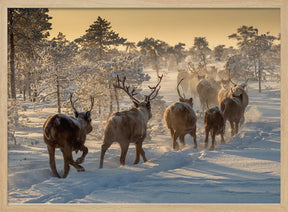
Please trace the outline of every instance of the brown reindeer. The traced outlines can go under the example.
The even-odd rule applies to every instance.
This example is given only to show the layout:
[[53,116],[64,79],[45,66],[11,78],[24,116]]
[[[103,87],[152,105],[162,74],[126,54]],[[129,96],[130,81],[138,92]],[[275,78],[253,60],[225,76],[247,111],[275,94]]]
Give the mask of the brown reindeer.
[[230,79],[230,81],[233,85],[234,86],[230,89],[226,88],[222,82],[222,88],[219,90],[218,95],[218,102],[220,106],[221,104],[221,103],[224,99],[228,97],[233,98],[231,97],[236,96],[240,97],[241,95],[241,118],[240,122],[241,126],[243,124],[245,120],[244,113],[247,106],[249,102],[249,98],[247,93],[245,89],[247,86],[248,79],[247,78],[245,82],[238,85],[235,83]]
[[197,90],[201,106],[201,107],[204,113],[205,108],[205,104],[207,104],[210,106],[214,106],[218,105],[217,98],[218,91],[220,90],[220,83],[216,81],[213,79],[208,80],[206,79],[202,79],[197,85]]
[[228,120],[230,124],[231,130],[231,136],[233,136],[238,133],[239,125],[241,119],[243,114],[242,103],[243,98],[243,94],[238,95],[234,95],[234,93],[232,93],[232,98],[228,97],[224,99],[221,103],[221,110],[223,113],[225,122],[226,124],[226,120]]
[[225,122],[223,114],[220,110],[218,106],[215,106],[215,107],[208,109],[205,113],[204,119],[205,131],[205,147],[206,149],[208,145],[208,141],[209,133],[210,132],[212,140],[212,144],[210,148],[210,150],[213,150],[215,147],[215,136],[220,134],[221,136],[221,144],[223,144],[225,143],[224,139],[225,127]]
[[168,107],[167,108],[164,114],[164,119],[166,123],[166,125],[170,132],[172,139],[172,148],[178,150],[179,150],[179,146],[177,142],[177,138],[179,137],[181,145],[185,145],[185,143],[184,139],[185,135],[189,133],[193,138],[194,142],[194,148],[197,148],[196,133],[196,124],[197,118],[195,113],[193,109],[193,98],[187,99],[186,100],[185,96],[181,96],[179,89],[179,85],[183,80],[183,79],[178,83],[177,87],[177,91],[180,98],[179,97],[179,102],[177,102],[173,104]]
[[119,142],[121,150],[120,163],[121,165],[125,165],[125,160],[128,149],[130,143],[134,143],[136,152],[135,156],[135,160],[134,164],[138,164],[140,159],[140,154],[145,162],[147,161],[144,151],[142,147],[142,144],[146,136],[147,124],[148,120],[152,117],[150,101],[157,97],[160,87],[160,83],[162,79],[163,75],[159,77],[159,81],[155,87],[149,87],[152,91],[150,94],[145,96],[145,99],[142,103],[133,96],[136,95],[134,88],[131,92],[130,90],[130,86],[126,86],[125,83],[126,77],[123,78],[122,83],[117,75],[117,84],[113,84],[115,88],[121,89],[126,92],[134,104],[135,107],[129,110],[125,111],[117,112],[111,115],[107,121],[105,130],[104,135],[104,140],[101,149],[100,165],[99,168],[103,168],[104,156],[107,149],[111,146],[113,142]]
[[[64,161],[64,173],[63,178],[66,178],[68,174],[70,169],[70,165],[74,166],[78,172],[86,170],[81,166],[79,164],[83,163],[86,156],[88,152],[88,148],[84,144],[86,139],[86,135],[92,131],[91,118],[91,111],[93,107],[94,102],[94,98],[91,97],[91,108],[86,112],[78,112],[74,105],[78,98],[73,103],[72,98],[72,93],[70,96],[70,100],[72,108],[73,108],[75,117],[62,114],[58,114],[50,116],[45,122],[43,126],[43,132],[44,142],[46,143],[49,154],[50,167],[52,171],[55,176],[61,178],[57,171],[55,161],[55,149],[59,147],[63,155]],[[78,150],[83,152],[82,156],[75,161],[73,159],[72,153],[74,150],[77,154]]]

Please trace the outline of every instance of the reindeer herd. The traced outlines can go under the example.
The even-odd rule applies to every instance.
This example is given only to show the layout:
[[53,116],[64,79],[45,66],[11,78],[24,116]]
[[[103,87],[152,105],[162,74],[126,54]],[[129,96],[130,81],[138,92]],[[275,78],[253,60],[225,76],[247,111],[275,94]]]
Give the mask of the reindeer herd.
[[[151,101],[157,97],[163,76],[158,76],[158,83],[153,87],[148,86],[151,91],[149,95],[146,95],[143,102],[135,98],[135,90],[126,84],[126,76],[121,80],[117,75],[117,81],[114,85],[115,88],[123,90],[130,98],[134,105],[132,109],[114,113],[107,119],[104,135],[104,140],[101,149],[100,163],[99,168],[103,168],[104,158],[105,154],[114,141],[119,143],[121,151],[120,160],[120,165],[125,165],[125,159],[130,143],[135,143],[135,159],[134,164],[138,164],[141,156],[145,163],[147,160],[142,145],[146,135],[148,121],[152,118],[151,105]],[[59,148],[63,154],[64,162],[64,171],[63,178],[67,177],[71,165],[75,167],[78,172],[86,170],[80,164],[84,162],[88,149],[85,145],[86,135],[92,131],[91,118],[91,113],[94,103],[94,98],[91,96],[91,105],[90,110],[83,112],[78,112],[74,105],[77,100],[73,101],[73,96],[71,93],[70,98],[71,105],[74,111],[74,116],[69,116],[62,114],[58,114],[48,117],[43,126],[43,137],[48,149],[50,168],[55,176],[61,178],[56,168],[55,157],[55,149]],[[205,132],[205,148],[208,148],[208,138],[210,132],[212,139],[211,151],[215,148],[215,139],[216,135],[221,135],[221,143],[224,144],[225,123],[228,120],[230,124],[232,136],[238,133],[239,125],[244,122],[244,115],[245,109],[248,104],[248,96],[245,89],[247,81],[239,85],[235,84],[232,88],[228,89],[223,81],[219,90],[217,87],[217,93],[213,93],[213,98],[216,98],[216,102],[209,99],[210,95],[202,94],[204,97],[201,103],[200,90],[200,81],[206,79],[201,79],[197,86],[193,85],[195,90],[197,90],[202,107],[207,106],[204,118]],[[179,97],[179,101],[172,104],[166,108],[164,115],[164,119],[172,138],[172,148],[176,150],[180,149],[177,139],[178,137],[181,145],[185,145],[185,135],[190,134],[194,141],[194,148],[197,148],[196,131],[197,116],[193,108],[193,97],[185,98],[185,95],[180,93],[179,87],[192,86],[190,82],[185,85],[185,78],[177,79],[177,90]],[[72,155],[73,150],[74,152],[82,151],[82,155],[75,162]],[[209,106],[214,104],[214,107]]]

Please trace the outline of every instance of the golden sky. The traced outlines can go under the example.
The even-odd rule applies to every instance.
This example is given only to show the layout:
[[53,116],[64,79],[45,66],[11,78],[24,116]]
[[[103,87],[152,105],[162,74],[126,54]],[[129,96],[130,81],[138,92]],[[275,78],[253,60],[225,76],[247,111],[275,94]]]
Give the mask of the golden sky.
[[51,21],[52,25],[51,36],[54,37],[60,32],[64,33],[69,40],[73,40],[85,34],[85,32],[94,21],[96,21],[98,16],[105,19],[111,23],[112,29],[122,37],[126,38],[131,42],[137,42],[142,40],[146,37],[151,37],[162,40],[172,45],[182,42],[186,44],[186,48],[193,46],[194,37],[206,37],[211,49],[218,45],[223,44],[227,47],[237,44],[234,40],[228,39],[228,35],[235,33],[239,27],[243,25],[252,26],[258,29],[260,33],[264,33],[269,32],[277,37],[280,32],[280,9],[50,9],[49,15],[53,17]]

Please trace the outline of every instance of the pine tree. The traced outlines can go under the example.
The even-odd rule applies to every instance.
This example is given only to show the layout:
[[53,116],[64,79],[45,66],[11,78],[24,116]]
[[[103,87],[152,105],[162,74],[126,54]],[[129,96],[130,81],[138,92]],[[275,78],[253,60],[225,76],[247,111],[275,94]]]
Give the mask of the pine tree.
[[224,50],[225,45],[219,45],[215,47],[214,50],[214,56],[216,61],[220,61],[222,59],[225,49]]
[[195,51],[198,55],[200,58],[200,63],[203,63],[205,70],[207,70],[207,66],[206,68],[207,63],[206,58],[207,58],[207,54],[211,51],[208,46],[208,42],[205,37],[195,37],[194,40],[194,45],[193,47]]
[[16,99],[16,87],[15,83],[16,79],[16,73],[15,66],[17,62],[17,57],[26,57],[29,59],[34,60],[37,55],[38,46],[41,41],[49,36],[49,32],[47,31],[51,29],[51,23],[49,23],[50,18],[48,15],[48,9],[20,8],[9,8],[8,11],[8,41],[9,73],[9,97]]
[[92,25],[91,24],[88,30],[86,30],[86,34],[77,39],[75,39],[75,42],[79,44],[82,48],[83,53],[89,60],[93,61],[97,61],[101,60],[106,59],[107,53],[110,50],[111,46],[116,46],[123,45],[127,39],[121,37],[110,28],[112,28],[111,23],[104,19],[102,19],[99,15],[97,19]]
[[177,66],[185,57],[184,50],[185,44],[183,43],[179,43],[177,44],[173,47],[169,47],[167,51],[169,53],[167,54],[172,54],[175,58]]
[[228,37],[232,39],[236,39],[238,42],[237,44],[241,51],[243,57],[245,57],[254,64],[254,71],[255,75],[258,75],[259,87],[259,92],[261,92],[261,86],[262,74],[265,64],[264,55],[269,51],[270,51],[273,45],[273,41],[277,38],[275,36],[271,36],[269,32],[262,34],[259,35],[259,33],[258,29],[251,26],[249,27],[245,25],[237,29],[237,33],[232,34],[228,36]]
[[152,64],[153,69],[155,69],[158,77],[159,75],[159,73],[161,60],[167,52],[168,46],[168,44],[163,41],[157,39],[151,38],[146,38],[142,41],[137,42],[137,46],[141,48],[141,53],[146,56],[147,61]]

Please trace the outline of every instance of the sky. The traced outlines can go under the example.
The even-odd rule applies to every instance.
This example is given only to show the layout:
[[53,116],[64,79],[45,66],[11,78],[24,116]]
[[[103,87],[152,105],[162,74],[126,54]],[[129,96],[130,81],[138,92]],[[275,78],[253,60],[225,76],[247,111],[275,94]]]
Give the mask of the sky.
[[206,37],[210,48],[223,44],[227,47],[236,45],[236,41],[227,37],[230,35],[237,32],[237,29],[243,25],[252,26],[258,29],[260,33],[265,33],[269,32],[277,37],[280,32],[280,9],[49,9],[49,15],[53,18],[50,20],[53,29],[50,32],[51,37],[55,37],[60,31],[71,41],[82,36],[92,23],[96,21],[98,16],[105,19],[111,23],[112,29],[122,37],[126,38],[130,42],[137,42],[145,39],[145,37],[152,37],[164,41],[170,45],[175,45],[180,42],[185,43],[187,48],[192,48],[195,37]]

